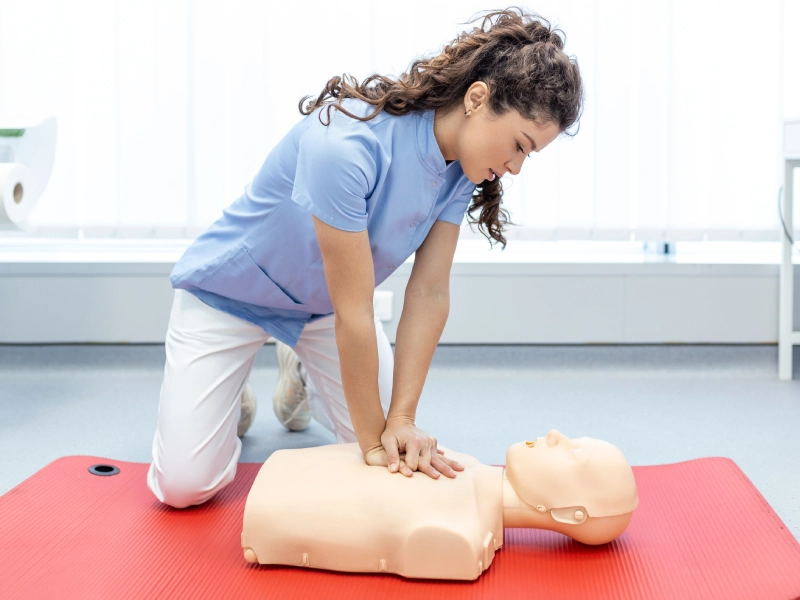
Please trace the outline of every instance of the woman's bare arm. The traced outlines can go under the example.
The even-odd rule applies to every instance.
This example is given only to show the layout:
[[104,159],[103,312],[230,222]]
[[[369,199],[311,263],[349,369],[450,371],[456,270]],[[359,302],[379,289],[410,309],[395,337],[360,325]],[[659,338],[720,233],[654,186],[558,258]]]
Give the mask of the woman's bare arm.
[[336,340],[339,355],[343,389],[359,445],[364,455],[381,446],[381,435],[385,427],[385,420],[380,401],[378,382],[378,355],[373,306],[374,284],[374,270],[368,232],[349,232],[337,229],[323,222],[314,215],[314,227],[321,251],[326,282],[334,309]]
[[398,457],[398,452],[406,452],[401,470],[406,476],[416,469],[436,478],[440,472],[451,478],[461,467],[456,461],[452,461],[436,453],[436,440],[415,426],[416,410],[433,355],[440,338],[449,313],[449,277],[459,233],[459,226],[443,221],[436,221],[416,253],[412,272],[406,288],[403,309],[396,336],[392,398],[382,442],[387,451],[390,464]]

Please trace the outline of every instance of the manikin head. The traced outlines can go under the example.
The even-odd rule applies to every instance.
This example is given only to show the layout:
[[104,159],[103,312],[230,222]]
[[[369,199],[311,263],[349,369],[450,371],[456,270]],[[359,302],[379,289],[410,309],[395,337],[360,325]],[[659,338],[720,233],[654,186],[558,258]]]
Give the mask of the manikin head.
[[571,439],[552,429],[546,436],[512,445],[507,452],[506,471],[509,482],[522,500],[540,513],[548,513],[554,523],[552,528],[585,543],[593,544],[604,543],[617,537],[626,527],[638,502],[637,488],[630,466],[620,450],[608,442],[586,437]]

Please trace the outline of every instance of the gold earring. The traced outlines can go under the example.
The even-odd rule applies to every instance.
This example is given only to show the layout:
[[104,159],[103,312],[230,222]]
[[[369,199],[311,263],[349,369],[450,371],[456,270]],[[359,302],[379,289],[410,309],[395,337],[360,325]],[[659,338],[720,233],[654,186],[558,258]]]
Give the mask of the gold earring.
[[466,110],[465,115],[468,116],[471,114],[471,110],[467,111]]

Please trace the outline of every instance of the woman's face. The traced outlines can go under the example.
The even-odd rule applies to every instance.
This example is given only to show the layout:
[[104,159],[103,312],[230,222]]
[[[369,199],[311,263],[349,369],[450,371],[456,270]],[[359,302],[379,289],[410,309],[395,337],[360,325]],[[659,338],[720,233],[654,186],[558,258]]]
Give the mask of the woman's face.
[[508,173],[515,175],[519,173],[525,160],[530,153],[540,151],[558,137],[560,130],[554,122],[539,123],[523,118],[517,111],[513,110],[498,116],[493,114],[483,106],[465,117],[457,140],[456,153],[466,176],[475,184],[479,184],[486,180],[491,181]]
[[472,84],[464,96],[463,109],[457,108],[448,117],[450,123],[445,134],[445,158],[456,158],[460,161],[463,172],[475,185],[487,180],[491,181],[496,177],[501,177],[507,173],[518,174],[526,157],[532,152],[540,151],[558,137],[560,130],[555,122],[539,123],[522,117],[518,111],[512,110],[500,115],[493,113],[488,106],[490,90],[486,83],[478,81]]

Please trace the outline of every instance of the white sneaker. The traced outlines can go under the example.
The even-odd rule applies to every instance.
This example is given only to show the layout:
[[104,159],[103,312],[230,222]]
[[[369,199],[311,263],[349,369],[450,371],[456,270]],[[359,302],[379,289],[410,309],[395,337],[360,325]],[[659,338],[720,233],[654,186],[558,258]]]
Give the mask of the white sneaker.
[[275,340],[279,371],[279,379],[273,399],[274,411],[279,421],[290,431],[303,431],[309,426],[311,414],[308,404],[307,393],[305,385],[306,373],[293,349],[287,345]]
[[243,437],[252,424],[254,420],[257,408],[257,400],[254,392],[248,381],[241,395],[241,407],[240,418],[237,429],[237,437]]

